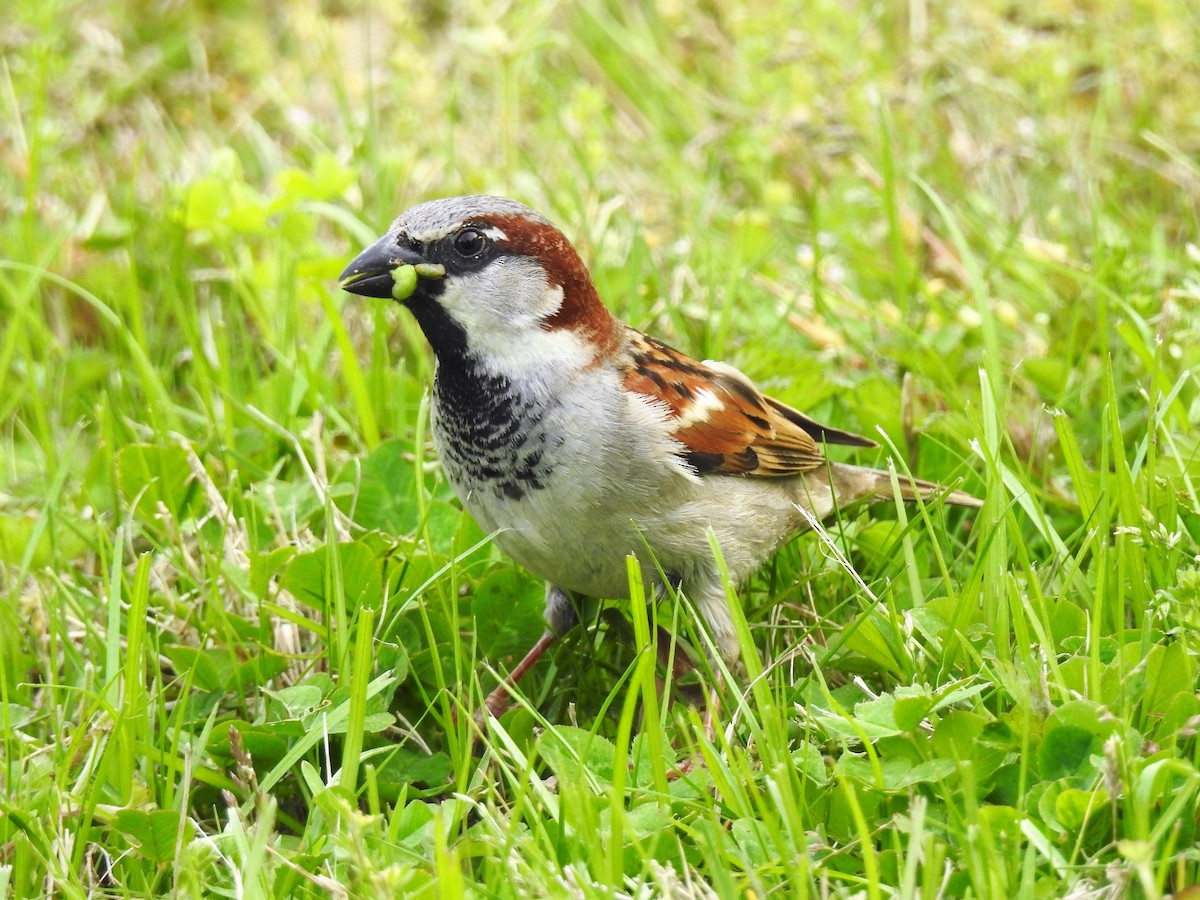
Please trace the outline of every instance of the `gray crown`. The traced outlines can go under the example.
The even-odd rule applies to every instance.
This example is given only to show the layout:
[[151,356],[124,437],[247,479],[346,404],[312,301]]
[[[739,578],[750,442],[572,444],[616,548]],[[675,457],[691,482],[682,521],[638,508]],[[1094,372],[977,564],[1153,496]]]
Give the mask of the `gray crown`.
[[553,225],[548,220],[523,204],[507,198],[487,195],[466,195],[428,201],[412,207],[404,212],[394,221],[390,230],[394,232],[402,232],[414,239],[422,241],[432,241],[444,236],[471,219],[492,216],[518,216],[547,225]]

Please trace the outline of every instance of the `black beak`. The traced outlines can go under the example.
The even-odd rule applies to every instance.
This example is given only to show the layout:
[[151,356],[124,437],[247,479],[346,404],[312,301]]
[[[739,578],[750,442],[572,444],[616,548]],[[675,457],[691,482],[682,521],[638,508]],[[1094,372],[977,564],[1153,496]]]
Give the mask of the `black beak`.
[[430,266],[419,253],[399,245],[394,234],[389,233],[361,252],[345,269],[339,277],[339,286],[344,290],[359,295],[378,298],[390,298],[394,297],[395,283],[392,273],[399,267],[408,265],[418,267],[417,273],[423,277],[438,277],[437,266]]

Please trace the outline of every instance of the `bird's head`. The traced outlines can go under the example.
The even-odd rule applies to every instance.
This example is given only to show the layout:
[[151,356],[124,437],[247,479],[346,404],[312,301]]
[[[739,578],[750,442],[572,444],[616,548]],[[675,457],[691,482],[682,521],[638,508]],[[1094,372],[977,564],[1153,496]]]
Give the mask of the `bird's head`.
[[588,364],[614,351],[621,327],[602,305],[586,268],[567,238],[549,221],[518,202],[493,196],[464,196],[424,202],[402,213],[380,239],[358,255],[340,275],[341,288],[360,295],[398,300],[412,311],[441,362],[464,356],[527,365],[548,354]]

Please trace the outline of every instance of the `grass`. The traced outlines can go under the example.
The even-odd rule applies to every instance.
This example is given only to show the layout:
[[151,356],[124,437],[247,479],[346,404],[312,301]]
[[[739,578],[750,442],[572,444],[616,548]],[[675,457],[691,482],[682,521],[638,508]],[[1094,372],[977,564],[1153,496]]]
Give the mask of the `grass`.
[[[17,0],[0,29],[0,505],[0,893],[6,895],[685,896],[1180,896],[1200,881],[1200,546],[1200,288],[1199,18],[1183,0],[1120,4],[802,4],[629,6],[604,0],[385,4],[298,1],[267,17],[241,0],[186,5]],[[515,195],[558,221],[590,260],[600,292],[623,318],[697,355],[729,359],[782,399],[845,428],[879,434],[888,450],[863,460],[962,485],[987,500],[980,513],[885,504],[793,541],[737,598],[747,676],[726,694],[710,740],[696,706],[657,695],[654,645],[660,623],[692,649],[706,646],[684,597],[657,606],[601,604],[525,681],[514,711],[489,727],[477,754],[469,714],[540,631],[541,584],[504,558],[454,503],[427,446],[429,355],[404,312],[337,292],[340,267],[410,202],[472,190]]]

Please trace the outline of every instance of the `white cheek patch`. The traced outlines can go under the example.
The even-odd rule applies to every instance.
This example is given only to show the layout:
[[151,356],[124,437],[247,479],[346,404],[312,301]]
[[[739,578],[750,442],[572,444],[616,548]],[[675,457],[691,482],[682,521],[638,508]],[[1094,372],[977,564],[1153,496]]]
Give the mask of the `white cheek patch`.
[[464,330],[470,352],[484,367],[510,377],[521,377],[564,367],[572,369],[590,365],[596,349],[577,332],[560,329],[547,330],[543,323],[561,307],[565,296],[561,287],[548,285],[543,269],[532,260],[518,257],[501,257],[481,271],[447,277],[437,301]]
[[454,275],[446,280],[438,301],[465,329],[470,340],[483,339],[488,332],[515,338],[519,334],[540,329],[543,321],[559,309],[564,299],[561,287],[548,285],[544,269],[535,261],[526,257],[501,256],[479,271]]

